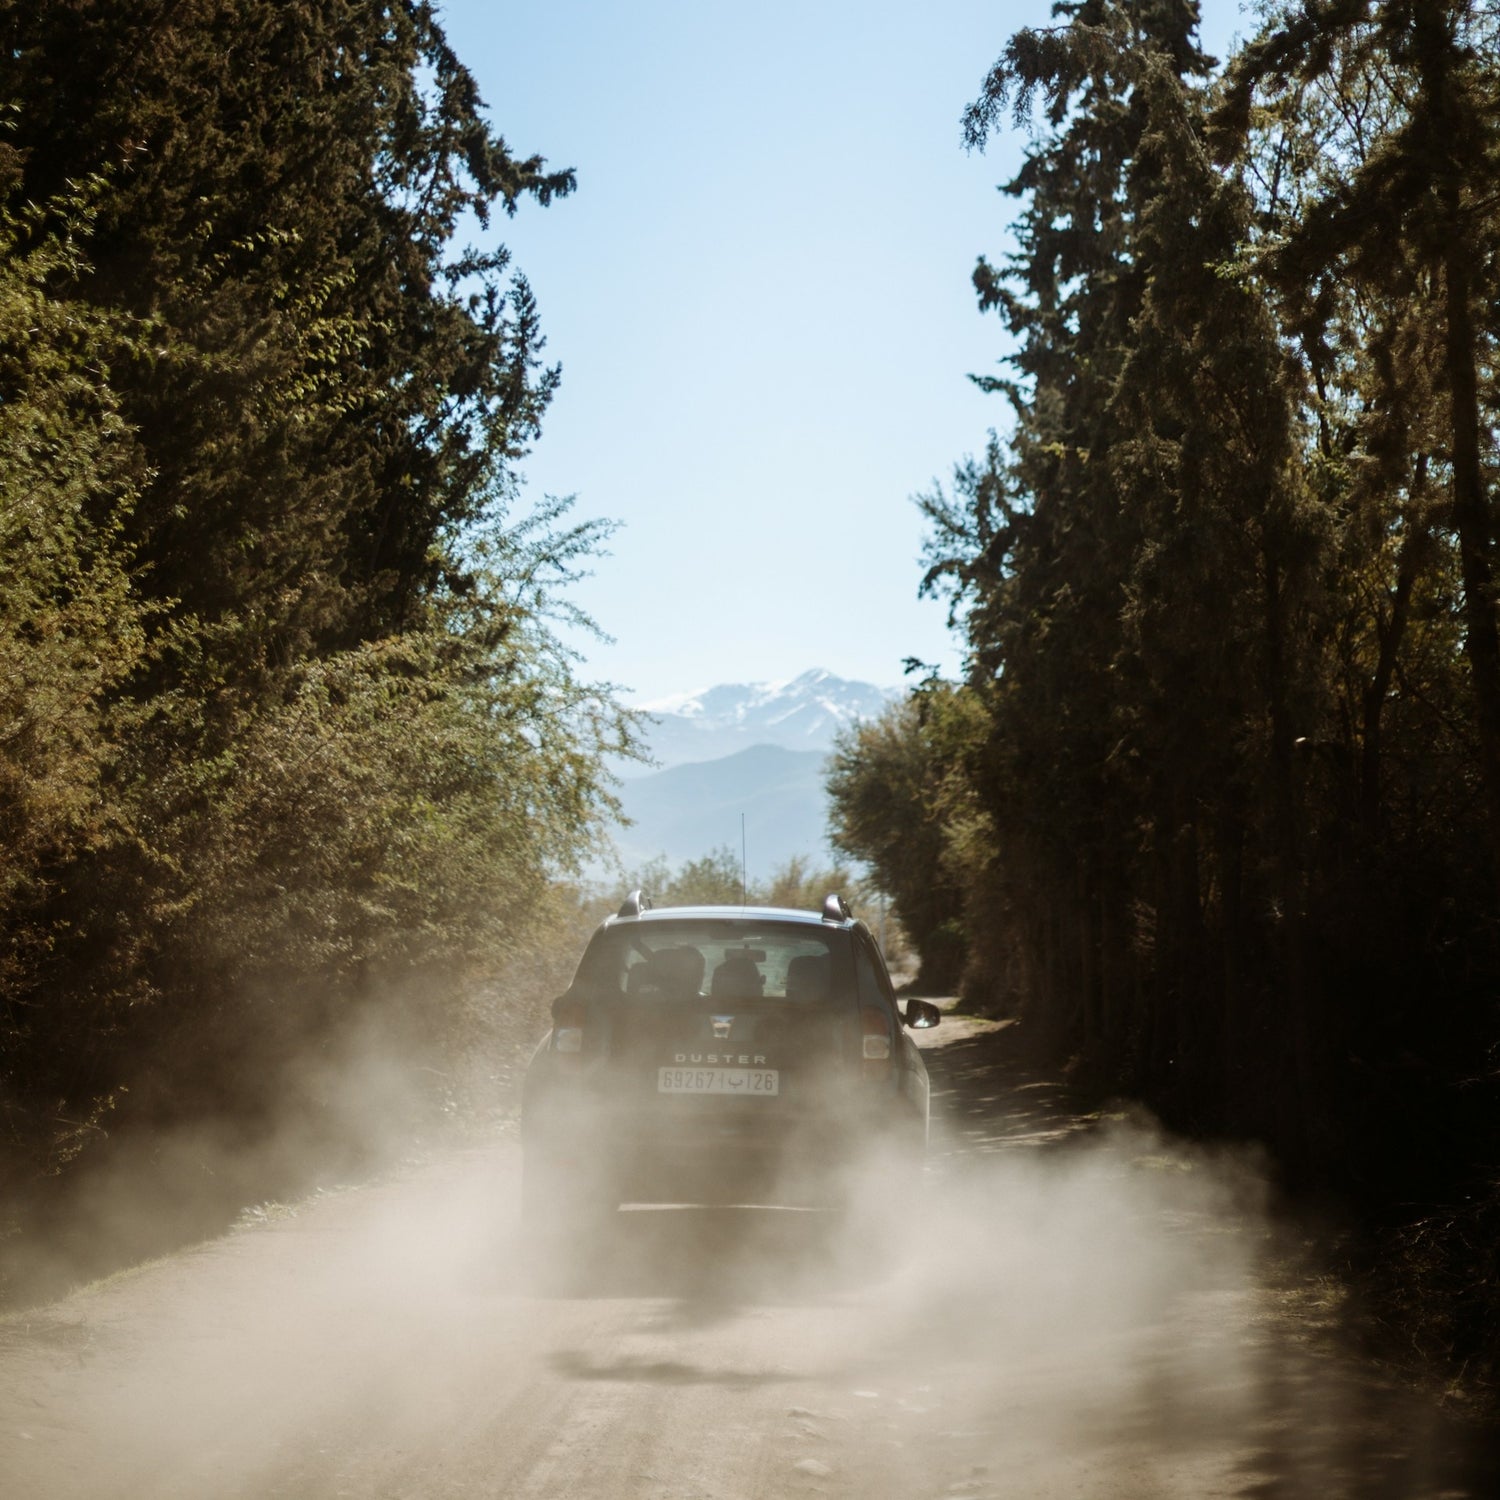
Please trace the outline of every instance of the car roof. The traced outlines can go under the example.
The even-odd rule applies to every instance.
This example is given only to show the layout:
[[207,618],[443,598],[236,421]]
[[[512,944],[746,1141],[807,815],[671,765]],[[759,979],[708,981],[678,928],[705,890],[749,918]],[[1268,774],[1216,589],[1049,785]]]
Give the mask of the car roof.
[[686,921],[730,921],[773,922],[779,924],[798,924],[835,930],[853,928],[855,919],[847,918],[837,922],[828,921],[817,912],[800,909],[746,905],[655,906],[635,916],[613,915],[605,919],[604,927]]

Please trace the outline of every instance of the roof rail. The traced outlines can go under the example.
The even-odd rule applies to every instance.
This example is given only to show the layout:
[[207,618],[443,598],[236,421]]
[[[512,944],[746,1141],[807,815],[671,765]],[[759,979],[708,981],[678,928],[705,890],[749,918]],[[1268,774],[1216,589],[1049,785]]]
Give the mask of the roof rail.
[[653,902],[642,890],[638,889],[631,892],[620,907],[617,914],[620,918],[631,917],[638,917],[653,907]]
[[822,910],[822,920],[826,922],[841,922],[848,919],[853,915],[851,910],[840,894],[830,893],[825,898]]

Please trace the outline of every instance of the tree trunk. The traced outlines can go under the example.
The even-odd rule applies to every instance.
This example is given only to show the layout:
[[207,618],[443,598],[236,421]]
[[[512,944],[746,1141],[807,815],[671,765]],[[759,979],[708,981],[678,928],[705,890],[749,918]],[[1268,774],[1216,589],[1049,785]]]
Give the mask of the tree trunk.
[[1413,504],[1407,509],[1406,526],[1397,561],[1397,577],[1390,598],[1390,616],[1383,622],[1377,621],[1379,653],[1374,673],[1365,691],[1362,712],[1360,783],[1361,813],[1367,834],[1377,836],[1383,815],[1382,724],[1383,712],[1406,630],[1412,591],[1416,580],[1420,555],[1429,531],[1424,506],[1419,503],[1425,486],[1427,458],[1424,454],[1418,460],[1413,486]]
[[1444,260],[1447,297],[1446,373],[1450,391],[1450,436],[1453,471],[1453,518],[1459,537],[1464,596],[1465,648],[1470,668],[1494,872],[1500,878],[1500,637],[1496,621],[1491,517],[1480,460],[1480,421],[1475,341],[1467,247],[1456,232],[1449,238]]
[[1440,204],[1441,267],[1445,285],[1444,371],[1449,391],[1449,436],[1453,478],[1453,522],[1458,533],[1464,597],[1465,651],[1469,663],[1494,879],[1500,880],[1500,632],[1497,628],[1493,554],[1493,525],[1481,464],[1481,419],[1478,391],[1478,351],[1472,304],[1471,267],[1478,259],[1467,228],[1463,189],[1468,160],[1464,144],[1474,136],[1459,91],[1457,42],[1437,4],[1412,7],[1423,93],[1421,107],[1433,156],[1432,173]]

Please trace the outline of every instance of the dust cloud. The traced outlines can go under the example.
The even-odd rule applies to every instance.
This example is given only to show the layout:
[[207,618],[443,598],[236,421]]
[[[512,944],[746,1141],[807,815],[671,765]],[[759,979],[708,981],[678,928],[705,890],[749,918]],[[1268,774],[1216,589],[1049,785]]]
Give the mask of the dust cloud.
[[327,1185],[380,1172],[396,1164],[439,1125],[444,1103],[421,1058],[388,1024],[388,1011],[373,1011],[357,1024],[273,1058],[246,1047],[237,1065],[245,1081],[230,1098],[205,1097],[158,1120],[152,1108],[128,1100],[122,1124],[109,1117],[58,1181],[44,1176],[18,1213],[10,1243],[0,1240],[0,1296],[11,1305],[33,1303],[62,1293],[70,1287],[219,1232],[262,1203],[303,1197]]
[[[886,1497],[1275,1497],[1479,1497],[1491,1492],[1435,1407],[1342,1346],[1337,1308],[1300,1268],[1267,1211],[1265,1177],[1254,1158],[1189,1149],[1136,1117],[1085,1130],[1035,1114],[1024,1081],[949,1080],[924,1182],[902,1184],[883,1157],[859,1164],[841,1213],[761,1208],[626,1207],[596,1234],[540,1251],[519,1225],[520,1151],[506,1139],[454,1150],[364,1188],[324,1188],[293,1208],[269,1206],[226,1236],[0,1323],[0,1492],[10,1500],[517,1496],[656,1500],[823,1495]],[[334,1081],[386,1152],[383,1123],[412,1082],[399,1061],[372,1048]]]

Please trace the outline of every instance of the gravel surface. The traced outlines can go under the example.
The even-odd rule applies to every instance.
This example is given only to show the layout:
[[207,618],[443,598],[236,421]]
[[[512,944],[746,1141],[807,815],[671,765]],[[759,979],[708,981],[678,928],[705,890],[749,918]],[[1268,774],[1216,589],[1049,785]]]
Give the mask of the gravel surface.
[[48,1308],[0,1322],[0,1495],[7,1500],[178,1500],[485,1497],[628,1500],[746,1500],[750,1497],[1098,1497],[1102,1500],[1227,1497],[1485,1500],[1500,1484],[1437,1406],[1345,1347],[1338,1296],[1302,1270],[1298,1237],[1268,1221],[1255,1162],[1165,1140],[1145,1121],[1080,1118],[1059,1087],[1012,1064],[1003,1027],[950,1022],[927,1036],[937,1112],[927,1180],[920,1196],[845,1216],[763,1209],[627,1209],[599,1240],[537,1266],[517,1233],[518,1152],[509,1142],[455,1153],[405,1177],[250,1216],[237,1232],[82,1291]]

